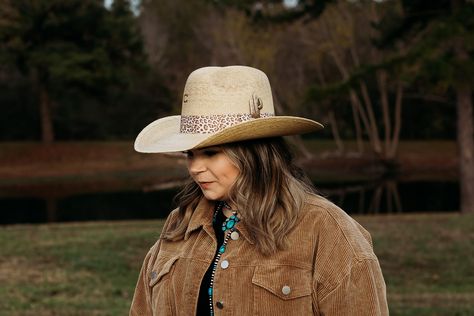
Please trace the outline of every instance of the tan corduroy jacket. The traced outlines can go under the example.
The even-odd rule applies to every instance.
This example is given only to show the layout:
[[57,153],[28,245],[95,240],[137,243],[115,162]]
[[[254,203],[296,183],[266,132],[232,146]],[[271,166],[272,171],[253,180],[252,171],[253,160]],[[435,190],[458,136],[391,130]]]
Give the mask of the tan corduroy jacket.
[[[236,225],[241,237],[237,240],[230,240],[220,262],[227,259],[229,266],[224,268],[219,265],[215,273],[213,294],[215,315],[338,315],[366,316],[375,315],[388,315],[385,284],[377,258],[374,254],[369,233],[343,211],[324,198],[308,194],[297,228],[288,235],[291,247],[268,257],[261,256],[251,242],[243,220]],[[150,249],[144,261],[131,306],[130,315],[195,315],[201,281],[214,256],[217,244],[212,225],[213,205],[204,198],[195,210],[183,240],[175,242],[160,240]],[[168,217],[164,230],[176,217],[176,209]]]

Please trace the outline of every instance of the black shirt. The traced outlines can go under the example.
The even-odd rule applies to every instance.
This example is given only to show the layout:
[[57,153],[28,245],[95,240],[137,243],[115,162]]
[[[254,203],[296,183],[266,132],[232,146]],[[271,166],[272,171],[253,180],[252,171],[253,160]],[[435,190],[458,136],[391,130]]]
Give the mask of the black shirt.
[[217,214],[215,222],[214,221],[213,226],[217,241],[217,245],[215,255],[209,267],[202,280],[200,288],[197,308],[196,313],[197,316],[206,316],[210,315],[209,297],[208,293],[208,289],[210,285],[213,264],[219,248],[224,242],[225,232],[221,230],[223,222],[227,219],[221,210]]

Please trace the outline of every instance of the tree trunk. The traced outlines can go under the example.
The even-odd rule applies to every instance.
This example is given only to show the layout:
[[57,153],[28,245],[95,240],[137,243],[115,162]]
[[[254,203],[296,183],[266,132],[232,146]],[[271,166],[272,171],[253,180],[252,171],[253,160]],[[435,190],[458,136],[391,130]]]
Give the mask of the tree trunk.
[[400,80],[397,84],[396,98],[395,105],[395,111],[394,120],[393,135],[391,143],[390,150],[387,157],[391,159],[395,158],[398,148],[400,136],[402,115],[401,117],[402,110],[403,94],[403,86]]
[[52,118],[52,106],[50,98],[48,93],[44,87],[40,86],[39,90],[40,98],[40,117],[41,121],[42,141],[43,143],[48,144],[52,143],[54,140],[54,134]]
[[456,87],[457,103],[457,139],[459,159],[460,185],[460,209],[462,213],[474,212],[474,144],[473,115],[472,92],[468,85],[461,85]]
[[[472,91],[469,85],[459,81],[454,87],[456,94],[457,118],[457,139],[459,163],[460,199],[460,209],[461,213],[470,213],[474,212],[474,161],[473,157],[474,153],[473,109],[472,98]],[[464,42],[459,39],[454,43],[454,50],[457,58],[460,63],[466,63],[470,57],[464,46]],[[458,13],[466,2],[463,0],[451,0],[451,8],[454,13]]]
[[361,90],[362,95],[367,113],[368,118],[370,122],[370,129],[373,136],[374,142],[373,147],[377,153],[381,151],[381,146],[379,134],[377,126],[377,123],[374,112],[372,102],[369,95],[366,83],[360,79],[359,83]]
[[377,78],[378,86],[380,93],[381,104],[383,120],[385,134],[384,141],[384,151],[383,149],[384,158],[386,158],[390,148],[391,130],[391,121],[390,116],[388,96],[387,87],[387,74],[385,70],[381,70],[376,73]]
[[[359,84],[361,92],[362,98],[364,102],[367,113],[368,119],[370,123],[370,133],[368,130],[368,134],[373,135],[373,140],[372,145],[375,152],[378,152],[381,147],[379,137],[377,126],[377,122],[374,114],[373,107],[368,91],[366,83],[362,80],[359,80]],[[356,46],[356,41],[353,37],[351,41],[352,43],[350,50],[351,56],[355,66],[358,68],[360,67],[360,59],[357,52]],[[350,14],[346,13],[345,15],[347,20],[352,20]],[[342,10],[343,14],[348,11],[343,11]]]
[[332,134],[336,144],[338,153],[341,154],[344,152],[344,144],[340,136],[338,128],[337,121],[335,117],[334,111],[329,111],[328,116],[329,121],[330,123]]
[[[340,136],[336,118],[333,110],[330,110],[328,114],[329,125],[331,126],[332,134],[339,152],[341,154],[343,154],[345,150],[344,142]],[[354,121],[356,125],[356,138],[358,146],[359,152],[362,153],[363,149],[362,135],[361,135],[359,123],[357,115],[353,108],[352,112],[354,117]],[[319,61],[316,65],[316,73],[318,77],[321,86],[326,87],[326,80],[323,72],[321,67],[321,63]]]
[[354,102],[353,98],[351,98],[351,106],[354,124],[355,128],[356,136],[357,150],[361,155],[364,151],[364,145],[362,137],[362,130],[360,120],[360,118],[362,114],[360,113],[359,112],[358,108]]
[[358,96],[354,89],[350,89],[349,93],[350,95],[350,100],[353,107],[357,110],[366,130],[368,135],[369,141],[372,145],[372,149],[375,153],[379,155],[382,149],[381,150],[380,142],[377,130],[370,127],[375,126],[369,121],[371,117],[367,115],[363,106],[360,101]]

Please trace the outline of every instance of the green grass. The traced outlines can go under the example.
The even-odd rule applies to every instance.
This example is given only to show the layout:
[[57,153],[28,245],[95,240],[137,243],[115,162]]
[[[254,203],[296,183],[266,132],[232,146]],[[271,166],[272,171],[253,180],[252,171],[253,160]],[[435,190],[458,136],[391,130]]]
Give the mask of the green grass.
[[[0,228],[0,315],[123,315],[127,313],[142,260],[148,249],[158,237],[163,221],[150,221],[110,222],[6,226]],[[362,216],[357,218],[372,234],[376,252],[380,260],[387,284],[391,315],[474,315],[474,215],[438,214],[424,215]]]
[[474,215],[445,214],[427,215],[367,216],[359,218],[361,223],[372,233],[376,252],[380,260],[387,284],[391,311],[391,315],[474,315]]
[[140,264],[147,250],[158,237],[162,221],[145,222],[95,223],[3,227],[0,231],[1,254],[0,261],[0,314],[11,315],[124,315],[129,307]]

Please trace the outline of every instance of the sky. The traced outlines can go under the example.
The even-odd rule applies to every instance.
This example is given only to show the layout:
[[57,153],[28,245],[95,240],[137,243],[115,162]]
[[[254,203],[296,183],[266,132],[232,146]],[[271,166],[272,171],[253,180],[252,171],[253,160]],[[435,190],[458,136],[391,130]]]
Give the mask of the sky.
[[299,1],[297,0],[283,0],[284,5],[289,8],[293,8],[293,7],[297,6]]
[[[288,8],[292,8],[298,5],[299,0],[283,0],[284,5]],[[131,0],[132,5],[132,9],[135,14],[138,14],[139,12],[139,7],[141,0]],[[104,5],[109,9],[113,2],[113,0],[104,0]]]
[[[137,16],[139,13],[139,8],[141,0],[130,0],[131,6],[132,6],[132,10]],[[104,0],[104,3],[105,7],[110,8],[113,2],[113,0]]]

